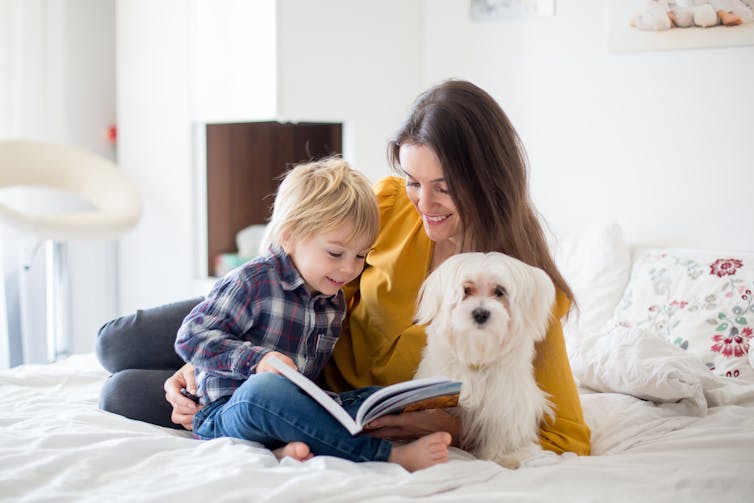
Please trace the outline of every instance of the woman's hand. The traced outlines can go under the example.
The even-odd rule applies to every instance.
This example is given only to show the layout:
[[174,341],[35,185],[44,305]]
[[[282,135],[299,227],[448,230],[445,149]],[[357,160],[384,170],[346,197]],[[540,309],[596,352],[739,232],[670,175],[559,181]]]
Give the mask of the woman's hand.
[[281,373],[276,369],[269,363],[269,360],[272,356],[276,358],[286,365],[290,367],[294,370],[298,370],[297,367],[291,358],[279,352],[271,351],[262,357],[258,364],[256,369],[256,373],[271,372],[279,374]]
[[196,387],[194,366],[186,364],[172,376],[165,381],[164,386],[166,400],[172,405],[173,411],[171,415],[171,419],[174,423],[182,425],[186,430],[191,430],[193,417],[203,406],[182,395],[179,389],[184,388],[192,394],[196,394]]
[[364,430],[371,436],[391,440],[413,440],[441,430],[450,433],[452,437],[452,445],[458,447],[460,443],[461,425],[460,419],[441,409],[433,409],[394,415],[389,415],[378,418],[369,423]]

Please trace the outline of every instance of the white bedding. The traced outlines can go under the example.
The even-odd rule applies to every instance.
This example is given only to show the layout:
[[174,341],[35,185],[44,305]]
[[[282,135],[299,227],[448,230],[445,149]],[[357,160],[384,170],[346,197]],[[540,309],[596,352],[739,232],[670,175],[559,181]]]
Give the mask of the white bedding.
[[302,463],[288,459],[278,462],[269,451],[249,442],[227,439],[195,441],[190,434],[134,421],[97,410],[98,393],[107,376],[92,355],[81,355],[57,364],[24,366],[0,372],[0,501],[107,501],[278,501],[374,501],[385,502],[430,499],[434,501],[690,501],[737,502],[754,500],[754,387],[724,383],[709,393],[718,404],[695,416],[674,403],[657,404],[625,394],[583,391],[582,399],[585,415],[592,430],[593,456],[585,457],[551,455],[535,459],[519,470],[508,470],[454,451],[450,462],[411,474],[397,466],[385,463],[356,463],[322,456]]
[[108,503],[123,501],[229,501],[386,502],[430,499],[434,501],[594,502],[633,501],[733,502],[754,501],[754,351],[750,351],[754,314],[754,253],[656,250],[636,262],[624,241],[619,225],[612,223],[557,241],[554,257],[574,291],[581,310],[567,319],[564,328],[570,363],[580,387],[585,418],[592,430],[592,457],[542,455],[517,470],[508,470],[453,449],[450,462],[411,474],[389,463],[356,463],[321,456],[302,463],[287,459],[280,462],[267,450],[254,443],[229,439],[195,441],[190,433],[149,425],[100,411],[97,407],[99,391],[108,376],[92,355],[80,355],[58,364],[24,366],[0,372],[0,501],[104,501]]

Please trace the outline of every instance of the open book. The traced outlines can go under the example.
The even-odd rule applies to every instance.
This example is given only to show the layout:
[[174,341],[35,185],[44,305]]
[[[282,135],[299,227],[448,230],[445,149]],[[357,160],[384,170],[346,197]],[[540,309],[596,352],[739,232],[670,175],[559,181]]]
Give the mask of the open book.
[[444,378],[432,378],[420,379],[398,383],[381,389],[368,397],[358,409],[355,420],[329,395],[316,384],[305,376],[273,357],[270,361],[271,365],[286,377],[305,391],[328,411],[353,435],[359,433],[367,423],[383,415],[427,409],[453,407],[458,405],[461,383]]

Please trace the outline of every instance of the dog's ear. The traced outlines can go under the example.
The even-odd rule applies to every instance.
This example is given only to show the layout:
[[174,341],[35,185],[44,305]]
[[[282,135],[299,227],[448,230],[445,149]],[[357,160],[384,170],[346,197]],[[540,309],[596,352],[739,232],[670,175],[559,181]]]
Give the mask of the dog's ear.
[[442,266],[427,276],[419,291],[417,302],[418,305],[415,320],[415,324],[426,324],[432,321],[437,315],[440,309],[442,303],[443,279],[443,270]]
[[523,300],[526,305],[522,306],[524,315],[525,329],[534,335],[535,341],[539,341],[545,338],[551,315],[552,307],[554,303],[556,294],[554,284],[547,274],[541,269],[535,267],[527,266],[529,273],[531,287]]
[[461,281],[461,269],[471,260],[479,258],[474,256],[482,254],[463,253],[449,257],[434,271],[426,278],[420,289],[418,297],[418,307],[415,320],[416,324],[425,324],[430,322],[444,310],[443,306],[450,306],[459,300],[462,292]]

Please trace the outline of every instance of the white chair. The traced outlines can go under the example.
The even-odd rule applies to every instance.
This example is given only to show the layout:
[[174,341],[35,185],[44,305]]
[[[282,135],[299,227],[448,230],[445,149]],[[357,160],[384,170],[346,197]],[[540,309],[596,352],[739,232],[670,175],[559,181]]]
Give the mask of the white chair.
[[54,189],[75,195],[87,203],[86,208],[70,210],[20,210],[0,201],[0,223],[32,236],[40,242],[47,242],[47,345],[48,359],[54,360],[71,350],[69,289],[66,262],[67,252],[66,243],[71,241],[114,239],[137,224],[141,214],[141,198],[135,185],[109,160],[83,150],[55,144],[26,140],[0,140],[0,188],[17,187],[29,187]]

